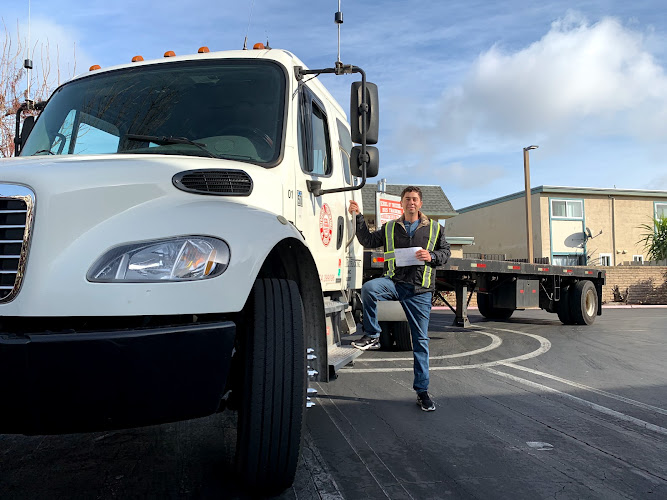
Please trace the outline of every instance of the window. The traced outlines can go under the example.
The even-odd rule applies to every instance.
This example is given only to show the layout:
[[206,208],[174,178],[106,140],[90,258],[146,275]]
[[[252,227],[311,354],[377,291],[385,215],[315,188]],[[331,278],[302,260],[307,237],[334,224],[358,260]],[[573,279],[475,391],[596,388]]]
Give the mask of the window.
[[585,265],[583,261],[584,261],[585,257],[584,255],[574,254],[568,255],[553,255],[553,264],[560,266],[572,266]]
[[600,253],[599,256],[599,265],[602,266],[611,266],[611,259],[612,255],[610,254]]
[[633,262],[637,262],[642,263],[644,262],[644,258],[643,255],[633,255]]
[[351,136],[347,126],[337,119],[336,121],[339,139],[339,145],[341,153],[341,161],[345,180],[348,185],[352,184],[350,168],[350,155],[352,147]]
[[667,203],[655,203],[655,218],[658,219],[662,217],[667,217]]
[[552,218],[583,219],[583,200],[551,200],[551,208]]
[[316,175],[330,176],[332,170],[330,140],[327,118],[322,106],[316,101],[313,95],[306,87],[302,85],[298,124],[299,158],[304,171]]

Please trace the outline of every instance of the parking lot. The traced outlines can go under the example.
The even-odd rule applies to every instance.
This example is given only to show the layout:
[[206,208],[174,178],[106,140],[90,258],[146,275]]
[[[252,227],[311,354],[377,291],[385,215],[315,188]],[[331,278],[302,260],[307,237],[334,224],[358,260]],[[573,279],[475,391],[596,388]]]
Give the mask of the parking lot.
[[[606,309],[592,326],[563,326],[555,316],[541,311],[522,311],[506,322],[488,322],[471,310],[472,329],[452,327],[453,314],[446,310],[433,311],[431,323],[431,389],[438,410],[423,413],[414,402],[411,353],[373,351],[364,353],[353,365],[340,370],[338,380],[318,385],[317,406],[308,410],[303,456],[295,486],[279,498],[415,498],[529,498],[667,498],[667,308]],[[247,498],[247,494],[230,473],[234,447],[234,416],[225,414],[192,421],[117,432],[47,437],[0,436],[0,490],[2,498],[135,498]]]

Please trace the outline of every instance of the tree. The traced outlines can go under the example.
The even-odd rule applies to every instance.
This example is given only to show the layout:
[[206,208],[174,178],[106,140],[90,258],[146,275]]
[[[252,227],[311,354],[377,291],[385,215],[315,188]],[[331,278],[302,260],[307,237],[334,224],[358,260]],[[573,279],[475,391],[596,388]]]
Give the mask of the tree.
[[667,259],[667,216],[662,216],[653,219],[653,224],[643,224],[638,227],[647,231],[641,235],[643,236],[638,243],[642,243],[647,251],[649,256],[653,260],[663,260]]
[[[27,71],[23,66],[26,55],[27,42],[21,39],[18,23],[16,30],[16,36],[12,37],[3,19],[2,24],[4,32],[4,38],[0,55],[0,158],[13,156],[14,152],[15,120],[15,114],[21,104],[28,98],[35,102],[46,99],[52,90],[60,84],[60,68],[56,68],[56,78],[51,77],[51,67],[49,42],[33,44],[31,52],[34,56],[39,53],[39,64],[33,63],[35,68],[30,75],[30,94],[28,96]],[[37,113],[28,110],[23,116]],[[76,67],[74,63],[74,69],[71,76],[73,76]],[[57,67],[60,62],[57,56]]]

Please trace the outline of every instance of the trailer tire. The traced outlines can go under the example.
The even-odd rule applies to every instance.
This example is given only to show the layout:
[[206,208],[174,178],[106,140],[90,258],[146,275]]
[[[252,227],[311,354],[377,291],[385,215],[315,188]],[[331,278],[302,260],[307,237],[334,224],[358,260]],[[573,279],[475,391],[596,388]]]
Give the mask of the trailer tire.
[[492,307],[491,296],[488,294],[477,293],[477,305],[480,313],[487,319],[498,319],[502,320],[509,319],[512,315],[514,311],[513,309]]
[[295,282],[283,279],[257,279],[254,284],[248,304],[244,310],[246,327],[241,344],[243,363],[240,400],[238,415],[236,461],[237,472],[244,483],[264,493],[276,494],[291,486],[294,480],[301,446],[306,387],[304,311],[300,294]]
[[394,338],[396,342],[397,350],[402,351],[412,351],[413,349],[412,339],[410,327],[407,321],[401,322],[393,322],[393,332]]
[[570,303],[571,289],[572,285],[565,287],[561,287],[560,298],[557,305],[557,314],[560,321],[565,325],[569,325],[573,324],[571,311],[572,310]]
[[585,325],[591,325],[595,320],[598,307],[598,296],[594,285],[591,281],[585,280],[576,282],[571,288],[570,293],[570,304],[572,324]]

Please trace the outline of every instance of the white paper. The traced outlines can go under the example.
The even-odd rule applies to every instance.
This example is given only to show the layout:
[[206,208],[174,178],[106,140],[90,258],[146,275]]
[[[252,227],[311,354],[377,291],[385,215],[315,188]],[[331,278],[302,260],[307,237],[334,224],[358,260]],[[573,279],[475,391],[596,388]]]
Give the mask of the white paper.
[[398,248],[394,250],[396,261],[396,267],[402,267],[418,265],[423,265],[425,261],[418,260],[416,256],[416,252],[423,249],[420,247],[411,247],[407,248]]

